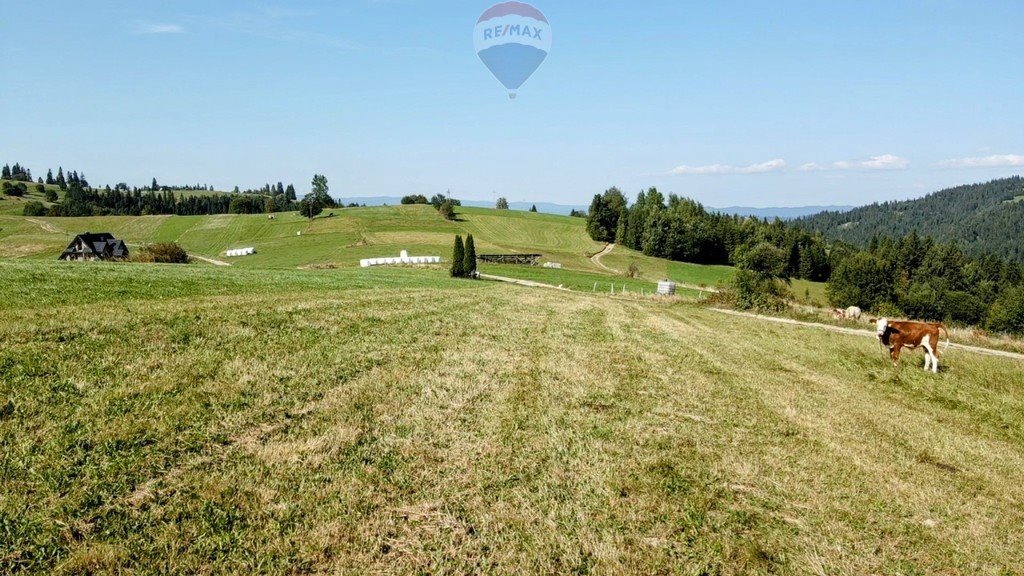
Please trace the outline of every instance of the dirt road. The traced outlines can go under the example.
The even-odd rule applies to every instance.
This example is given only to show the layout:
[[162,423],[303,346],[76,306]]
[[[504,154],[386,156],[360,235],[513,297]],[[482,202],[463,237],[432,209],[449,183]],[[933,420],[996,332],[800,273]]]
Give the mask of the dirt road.
[[480,274],[479,277],[483,279],[508,283],[528,287],[550,289],[564,291],[570,291],[567,288],[526,280],[517,279],[487,274]]
[[192,258],[215,265],[215,266],[228,267],[232,266],[232,264],[227,262],[222,261],[193,254],[188,255]]
[[611,253],[615,249],[615,244],[608,244],[602,251],[594,255],[590,258],[593,263],[599,267],[616,274],[620,274],[620,271],[606,266],[601,260],[602,257]]
[[[785,318],[780,318],[724,309],[712,308],[716,312],[729,315],[751,318],[782,324],[794,325],[807,327],[818,328],[834,332],[876,338],[876,334],[870,331],[835,326],[811,322],[801,321]],[[942,350],[949,349],[957,349],[985,355],[996,356],[1020,360],[1024,360],[1024,354],[966,345],[957,343],[949,343],[943,342],[939,345]]]
[[60,234],[64,234],[65,232],[55,227],[49,223],[44,221],[30,218],[26,221],[34,223],[38,225],[45,231],[51,233]]

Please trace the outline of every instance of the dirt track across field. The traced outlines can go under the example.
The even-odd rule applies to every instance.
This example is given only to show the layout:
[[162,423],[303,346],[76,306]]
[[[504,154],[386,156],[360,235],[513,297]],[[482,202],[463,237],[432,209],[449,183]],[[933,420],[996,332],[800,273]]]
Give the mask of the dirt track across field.
[[[750,318],[774,323],[822,329],[833,332],[865,337],[875,338],[875,334],[870,331],[777,317],[717,308],[710,308],[716,312],[728,315]],[[940,345],[942,350],[955,349],[985,355],[1001,357],[1024,361],[1024,354],[949,342],[944,342]],[[551,289],[565,291],[570,291],[568,289],[538,282],[484,274],[480,274],[480,278],[489,280],[509,283],[527,287]]]
[[611,253],[615,249],[615,244],[608,244],[602,251],[594,255],[590,259],[594,264],[606,270],[616,274],[620,274],[620,271],[609,267],[601,261],[602,257]]
[[38,225],[45,231],[51,233],[60,234],[64,234],[65,232],[56,228],[51,224],[47,222],[40,220],[30,218],[26,221],[34,223]]
[[227,267],[232,266],[232,264],[223,261],[205,257],[192,254],[189,254],[190,257],[216,266]]
[[565,291],[570,291],[566,288],[560,287],[542,283],[527,280],[523,280],[487,274],[481,274],[478,276],[482,279],[496,281],[534,288],[541,288]]
[[[790,319],[767,316],[725,309],[713,308],[718,313],[751,318],[783,324],[817,328],[840,333],[876,338],[875,334],[869,331]],[[943,349],[957,349],[980,354],[1010,358],[1018,360],[1024,360],[1024,354],[966,345],[957,343],[951,343],[942,342],[940,346]]]

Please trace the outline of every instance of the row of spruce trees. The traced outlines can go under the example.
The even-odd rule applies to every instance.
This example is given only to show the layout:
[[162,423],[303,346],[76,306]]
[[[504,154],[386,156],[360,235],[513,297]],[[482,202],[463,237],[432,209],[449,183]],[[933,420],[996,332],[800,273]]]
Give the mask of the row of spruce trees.
[[460,234],[456,236],[454,246],[450,272],[452,277],[459,278],[476,278],[477,274],[477,259],[474,240],[471,234],[466,237],[465,244]]

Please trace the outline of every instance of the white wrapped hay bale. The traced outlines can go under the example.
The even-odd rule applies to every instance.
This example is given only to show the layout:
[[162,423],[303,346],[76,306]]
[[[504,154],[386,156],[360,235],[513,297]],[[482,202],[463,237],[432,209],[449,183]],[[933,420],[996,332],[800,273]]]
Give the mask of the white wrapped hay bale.
[[410,256],[407,250],[401,250],[399,257],[371,258],[360,260],[361,267],[369,267],[391,265],[422,265],[442,262],[440,256]]
[[249,248],[244,248],[227,250],[225,253],[227,257],[242,257],[255,254],[256,253],[255,248],[251,247],[247,247]]

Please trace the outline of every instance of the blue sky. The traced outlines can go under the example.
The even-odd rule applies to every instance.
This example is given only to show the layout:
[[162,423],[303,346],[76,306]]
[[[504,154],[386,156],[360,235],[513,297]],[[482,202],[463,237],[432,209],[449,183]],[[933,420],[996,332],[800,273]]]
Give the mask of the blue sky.
[[474,53],[472,30],[479,15],[494,2],[387,0],[260,2],[183,0],[174,2],[78,1],[5,2],[0,39],[6,81],[0,85],[0,161],[22,163],[39,172],[58,165],[84,171],[92,183],[210,183],[219,188],[252,187],[281,180],[305,191],[314,172],[327,174],[334,196],[429,194],[448,190],[463,198],[588,203],[593,194],[615,184],[631,195],[648,186],[692,197],[711,206],[846,204],[919,196],[946,186],[1024,173],[1024,3],[1018,1],[838,2],[533,2],[552,23],[553,46],[549,57],[512,102]]

